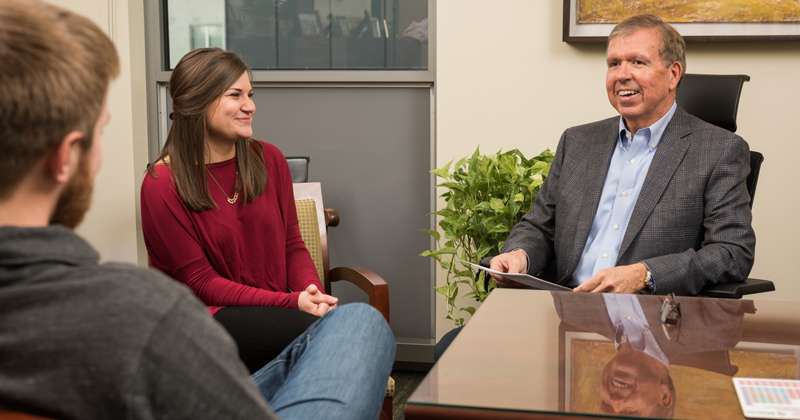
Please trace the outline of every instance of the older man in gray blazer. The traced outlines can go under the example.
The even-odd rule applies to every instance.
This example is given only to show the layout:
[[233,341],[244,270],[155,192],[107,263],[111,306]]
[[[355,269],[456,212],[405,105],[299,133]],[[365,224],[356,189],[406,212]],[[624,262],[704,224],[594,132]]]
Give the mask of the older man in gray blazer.
[[[676,89],[686,68],[684,39],[673,28],[654,15],[640,15],[621,22],[612,32],[608,40],[606,86],[609,100],[621,116],[567,129],[561,137],[550,172],[530,211],[512,231],[500,254],[491,261],[491,268],[504,272],[537,274],[548,268],[555,282],[574,287],[576,291],[627,293],[696,294],[708,283],[741,282],[747,278],[754,260],[755,241],[745,181],[749,171],[749,146],[741,137],[689,115],[675,104]],[[518,284],[498,276],[493,276],[500,287],[514,287]]]

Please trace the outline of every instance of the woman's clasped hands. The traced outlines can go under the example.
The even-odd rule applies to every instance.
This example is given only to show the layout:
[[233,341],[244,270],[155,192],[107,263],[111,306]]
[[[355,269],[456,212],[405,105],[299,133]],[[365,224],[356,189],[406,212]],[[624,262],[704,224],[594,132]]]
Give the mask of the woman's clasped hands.
[[338,298],[323,293],[313,284],[307,287],[304,291],[300,293],[298,300],[298,308],[303,311],[319,317],[321,317],[329,311],[337,306]]

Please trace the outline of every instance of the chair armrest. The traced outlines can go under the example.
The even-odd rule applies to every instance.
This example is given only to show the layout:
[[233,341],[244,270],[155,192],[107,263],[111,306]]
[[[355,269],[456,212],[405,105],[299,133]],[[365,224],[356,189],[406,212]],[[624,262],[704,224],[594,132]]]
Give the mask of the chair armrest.
[[384,317],[388,324],[390,319],[389,302],[388,283],[374,272],[368,269],[361,267],[337,267],[330,270],[332,282],[343,280],[355,285],[367,294],[369,298],[369,304],[377,309]]
[[334,209],[330,208],[324,208],[324,214],[326,227],[332,227],[338,226],[340,220],[338,211]]
[[479,265],[488,268],[490,267],[490,263],[493,257],[494,256],[490,256],[488,257],[484,257],[486,258],[482,259]]
[[774,291],[775,287],[773,281],[750,278],[740,283],[721,283],[706,285],[697,296],[703,296],[719,298],[727,298],[740,299],[743,295],[750,294]]

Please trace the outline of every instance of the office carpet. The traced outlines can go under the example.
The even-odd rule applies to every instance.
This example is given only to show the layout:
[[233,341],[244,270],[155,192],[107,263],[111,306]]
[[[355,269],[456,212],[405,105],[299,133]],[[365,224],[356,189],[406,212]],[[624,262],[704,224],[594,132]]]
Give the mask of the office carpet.
[[403,370],[394,370],[391,375],[395,380],[395,394],[393,400],[393,420],[404,420],[404,410],[405,402],[417,387],[428,372],[423,372]]

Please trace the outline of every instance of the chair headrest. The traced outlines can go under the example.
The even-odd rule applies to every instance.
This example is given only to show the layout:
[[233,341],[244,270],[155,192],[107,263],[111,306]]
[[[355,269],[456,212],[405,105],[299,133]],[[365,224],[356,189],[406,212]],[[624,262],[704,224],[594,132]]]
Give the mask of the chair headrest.
[[287,156],[286,158],[290,171],[292,178],[292,183],[297,183],[308,182],[308,174],[310,158],[305,156],[299,157],[291,156]]
[[685,74],[677,92],[676,102],[689,113],[705,121],[733,132],[737,129],[736,121],[740,95],[743,83],[751,79],[746,75],[723,75]]

